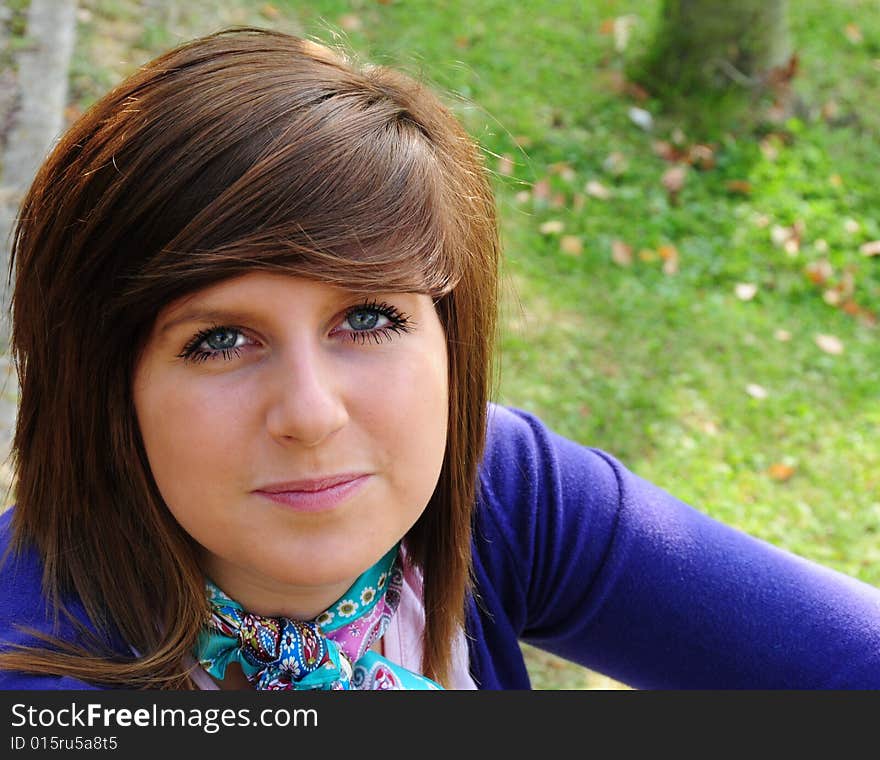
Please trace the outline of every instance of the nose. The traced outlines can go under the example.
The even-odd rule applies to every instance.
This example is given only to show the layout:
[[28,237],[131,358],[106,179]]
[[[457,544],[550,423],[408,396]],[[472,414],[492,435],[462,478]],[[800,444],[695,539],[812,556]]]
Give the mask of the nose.
[[301,344],[280,356],[273,369],[273,376],[270,382],[272,388],[266,421],[268,433],[285,446],[295,442],[309,448],[317,446],[343,427],[349,418],[343,392],[342,374],[334,371],[331,358],[322,354],[320,347],[306,347]]

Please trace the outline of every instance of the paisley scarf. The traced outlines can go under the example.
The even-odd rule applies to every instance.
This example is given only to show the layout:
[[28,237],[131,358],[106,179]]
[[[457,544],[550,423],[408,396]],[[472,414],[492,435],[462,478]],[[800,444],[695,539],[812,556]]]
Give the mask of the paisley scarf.
[[384,633],[400,602],[403,580],[397,544],[375,565],[363,573],[337,602],[312,621],[297,621],[282,617],[274,618],[250,614],[208,579],[206,586],[212,615],[200,634],[195,653],[200,665],[215,678],[223,679],[229,662],[237,662],[257,690],[326,690],[359,689],[365,690],[440,689],[439,685],[428,678],[393,663],[370,648]]

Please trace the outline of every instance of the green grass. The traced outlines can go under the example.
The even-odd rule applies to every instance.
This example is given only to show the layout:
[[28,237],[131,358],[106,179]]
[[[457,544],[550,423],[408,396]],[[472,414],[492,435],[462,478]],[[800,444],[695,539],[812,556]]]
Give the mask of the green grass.
[[[880,309],[880,258],[860,255],[859,245],[880,238],[880,192],[875,178],[880,135],[880,9],[872,2],[803,0],[791,16],[792,42],[801,59],[795,115],[779,124],[760,117],[746,130],[736,121],[703,124],[701,133],[687,134],[687,118],[666,112],[654,99],[635,100],[620,89],[624,75],[650,38],[659,3],[565,0],[554,2],[319,2],[224,3],[223,18],[180,12],[173,35],[159,18],[140,17],[128,2],[84,2],[93,18],[82,26],[73,93],[84,106],[130,67],[179,39],[230,22],[281,26],[329,41],[339,37],[369,60],[403,67],[445,90],[468,129],[484,145],[491,169],[512,161],[513,175],[495,175],[506,257],[498,400],[534,410],[562,434],[607,449],[638,473],[715,517],[873,584],[880,584],[880,342],[872,318]],[[683,149],[702,141],[710,143],[715,167],[690,171],[674,203],[660,182],[670,165],[655,153],[654,141],[677,139]],[[530,669],[539,688],[608,688],[609,682],[528,650]],[[619,52],[601,23],[628,14],[636,19],[627,48]],[[127,28],[129,61],[101,58],[102,36]],[[800,229],[799,247],[788,252],[773,238],[774,227]],[[635,126],[627,113],[635,105],[654,115],[652,133]],[[657,250],[670,245],[678,252],[678,272],[665,274]],[[633,264],[621,267],[610,258],[614,240],[632,247]],[[816,335],[834,335],[844,346],[843,354],[828,354],[816,344]],[[823,291],[844,287],[849,311],[825,303]],[[824,262],[831,272],[820,287],[809,279],[806,268]],[[738,282],[757,285],[756,297],[745,302],[734,294]],[[606,200],[591,197],[584,188],[592,180],[611,191]],[[562,252],[562,235],[578,239],[580,252]],[[542,234],[541,224],[560,221],[563,233]],[[852,43],[844,30],[857,23],[863,41]],[[550,186],[549,198],[535,197],[534,184]],[[766,399],[748,395],[752,384],[766,389]],[[772,477],[781,464],[792,469],[787,479]]]

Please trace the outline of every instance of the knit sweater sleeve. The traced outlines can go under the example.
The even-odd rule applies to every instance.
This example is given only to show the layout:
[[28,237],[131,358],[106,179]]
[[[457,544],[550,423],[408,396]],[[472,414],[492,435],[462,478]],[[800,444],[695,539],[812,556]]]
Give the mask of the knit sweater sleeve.
[[481,573],[520,639],[638,688],[880,688],[880,589],[802,558],[718,522],[629,471],[609,454],[577,444],[551,431],[536,417],[520,410],[493,406],[482,480],[484,492],[476,540]]

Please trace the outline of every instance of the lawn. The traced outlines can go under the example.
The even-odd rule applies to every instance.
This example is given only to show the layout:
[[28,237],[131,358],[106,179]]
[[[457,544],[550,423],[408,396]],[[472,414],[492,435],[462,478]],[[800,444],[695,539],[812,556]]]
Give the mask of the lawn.
[[[660,3],[565,0],[541,2],[242,2],[124,2],[120,0],[81,0],[78,46],[71,79],[70,119],[137,65],[178,41],[236,23],[271,26],[345,44],[368,60],[402,67],[440,88],[484,149],[495,180],[505,248],[503,310],[496,400],[533,410],[564,435],[615,454],[633,470],[714,517],[874,584],[880,584],[880,348],[876,315],[880,309],[880,258],[869,244],[880,239],[880,193],[875,177],[880,130],[880,9],[873,2],[801,0],[789,23],[800,62],[792,114],[748,124],[709,118],[696,127],[686,116],[667,114],[651,94],[633,85],[630,75],[652,35]],[[529,650],[530,668],[537,688],[612,688],[615,683]]]

